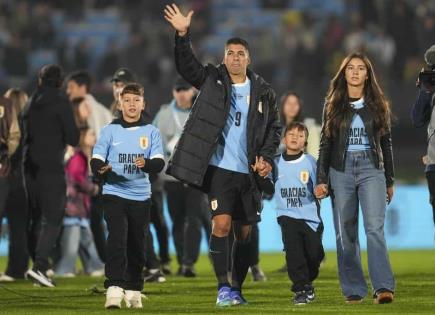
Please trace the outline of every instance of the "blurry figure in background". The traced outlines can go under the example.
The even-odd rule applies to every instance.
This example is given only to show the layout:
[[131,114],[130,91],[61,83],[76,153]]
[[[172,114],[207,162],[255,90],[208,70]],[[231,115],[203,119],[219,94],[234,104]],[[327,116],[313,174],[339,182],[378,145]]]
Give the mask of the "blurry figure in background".
[[78,71],[70,74],[67,79],[67,83],[66,92],[71,100],[78,97],[82,97],[86,100],[83,105],[88,107],[88,111],[89,113],[87,121],[89,127],[94,130],[95,134],[98,140],[100,129],[112,121],[112,116],[109,110],[103,105],[96,100],[90,92],[91,91],[92,79],[90,75],[87,71]]
[[[73,100],[73,106],[78,106],[79,116],[82,120],[86,118],[86,125],[92,129],[98,139],[101,128],[110,123],[113,117],[110,111],[105,106],[100,103],[90,94],[92,83],[92,79],[90,75],[87,71],[78,71],[70,74],[67,79],[66,91],[70,99]],[[105,263],[105,245],[106,243],[105,228],[102,211],[99,202],[98,196],[91,196],[91,211],[90,224],[98,254],[101,260]],[[68,149],[72,155],[72,148]],[[83,122],[82,124],[78,126],[83,126]]]
[[90,174],[88,165],[92,149],[96,142],[95,132],[87,126],[80,129],[80,137],[79,146],[75,148],[73,156],[68,161],[65,167],[65,171],[67,179],[67,191],[66,214],[63,220],[63,229],[61,233],[60,246],[61,256],[55,268],[55,275],[65,277],[74,277],[76,273],[75,268],[77,256],[79,254],[85,274],[93,276],[100,276],[104,275],[103,264],[98,256],[90,228],[90,196],[96,196],[99,192],[99,185],[92,182],[89,176]]
[[66,194],[66,186],[64,166],[64,152],[67,145],[76,146],[79,140],[79,132],[76,126],[71,106],[66,95],[61,89],[63,81],[63,72],[61,67],[57,65],[47,65],[40,70],[37,89],[33,94],[29,103],[23,111],[23,119],[24,175],[29,207],[30,224],[29,251],[33,261],[33,267],[26,272],[28,278],[43,286],[54,287],[52,281],[47,277],[46,273],[49,267],[49,257],[59,235],[65,210]]
[[132,71],[127,68],[119,68],[114,74],[111,80],[114,100],[110,106],[110,110],[113,116],[120,117],[120,105],[119,101],[120,93],[126,84],[137,82],[136,75]]
[[[314,118],[304,118],[302,114],[302,110],[303,104],[301,97],[297,93],[292,91],[289,91],[281,97],[280,117],[283,130],[283,132],[288,124],[294,121],[299,122],[303,122],[307,128],[309,132],[308,140],[308,144],[305,152],[311,155],[317,159],[319,151],[320,139],[320,134],[321,128],[319,124],[317,124]],[[279,147],[279,151],[282,152],[285,148],[282,142]]]
[[[22,149],[19,145],[13,154],[11,151],[9,173],[7,179],[8,185],[8,189],[4,186],[0,187],[0,193],[2,200],[0,200],[0,212],[5,210],[4,216],[8,218],[9,242],[9,252],[7,265],[5,273],[0,275],[0,281],[13,281],[16,279],[24,279],[25,273],[28,267],[28,263],[29,257],[27,249],[27,234],[28,212],[25,192],[23,184],[22,167]],[[27,94],[21,89],[14,88],[8,90],[4,95],[9,102],[4,102],[0,99],[0,114],[0,130],[1,134],[0,138],[4,138],[3,132],[7,130],[6,126],[8,123],[3,119],[13,119],[9,129],[9,135],[8,139],[12,150],[19,141],[19,116],[21,112],[28,100]],[[10,116],[6,118],[5,105],[10,103],[12,105],[8,110],[8,116],[11,109],[15,117]],[[0,175],[0,182],[4,179]],[[6,194],[4,198],[2,194]]]
[[[423,158],[423,163],[426,165],[425,170],[430,196],[430,202],[433,212],[433,219],[435,224],[435,140],[434,136],[435,130],[435,86],[429,83],[431,81],[422,79],[421,80],[422,74],[420,74],[416,84],[419,90],[417,99],[413,107],[412,114],[412,121],[414,126],[418,128],[424,127],[427,123],[427,137],[428,141],[427,154]],[[428,65],[435,69],[435,45],[433,45],[425,52],[425,58]],[[424,71],[429,74],[431,71]],[[432,78],[435,76],[432,72]]]
[[16,112],[11,101],[3,96],[0,96],[0,218],[2,218],[5,208],[5,204],[9,188],[8,178],[11,168],[11,157],[15,152],[19,145],[21,135]]
[[83,97],[76,97],[71,100],[72,105],[75,116],[76,123],[79,128],[86,127],[88,127],[87,122],[91,114],[90,108],[85,98]]
[[[167,195],[168,209],[173,224],[172,229],[172,235],[177,257],[177,261],[179,266],[177,274],[187,277],[196,277],[194,266],[199,256],[200,248],[202,227],[204,227],[208,239],[211,232],[211,217],[208,209],[207,196],[197,189],[191,187],[177,180],[172,176],[162,173],[161,177],[164,182],[164,189]],[[160,130],[164,146],[165,157],[167,160],[172,153],[179,139],[193,103],[195,95],[195,90],[188,82],[181,78],[178,78],[173,86],[173,100],[168,104],[162,106],[155,118],[154,125]]]

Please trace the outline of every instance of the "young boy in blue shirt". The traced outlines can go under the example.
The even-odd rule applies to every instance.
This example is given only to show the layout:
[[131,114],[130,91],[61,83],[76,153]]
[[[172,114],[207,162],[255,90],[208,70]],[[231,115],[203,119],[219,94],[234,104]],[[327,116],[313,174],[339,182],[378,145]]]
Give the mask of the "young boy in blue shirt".
[[314,300],[314,288],[312,283],[318,276],[320,264],[324,256],[324,252],[321,240],[323,226],[320,215],[320,206],[314,195],[314,188],[316,184],[316,160],[310,155],[303,152],[307,144],[308,131],[305,125],[299,122],[292,122],[286,128],[283,140],[287,150],[275,159],[272,175],[274,186],[271,181],[261,180],[263,189],[266,193],[274,195],[278,223],[281,227],[282,237],[286,258],[288,275],[293,284],[291,289],[295,294],[293,300],[294,304],[299,305],[306,304]]
[[151,187],[149,179],[149,173],[161,171],[164,166],[163,151],[160,133],[156,127],[145,122],[142,115],[145,106],[142,87],[137,84],[130,84],[125,86],[120,94],[120,102],[122,117],[115,120],[101,130],[100,137],[94,148],[91,163],[91,167],[94,174],[103,178],[104,182],[102,194],[102,206],[108,230],[107,249],[107,259],[105,267],[106,308],[120,308],[123,298],[127,307],[142,308],[141,295],[143,284],[142,270],[145,262],[145,231],[147,231],[150,218],[150,205]]

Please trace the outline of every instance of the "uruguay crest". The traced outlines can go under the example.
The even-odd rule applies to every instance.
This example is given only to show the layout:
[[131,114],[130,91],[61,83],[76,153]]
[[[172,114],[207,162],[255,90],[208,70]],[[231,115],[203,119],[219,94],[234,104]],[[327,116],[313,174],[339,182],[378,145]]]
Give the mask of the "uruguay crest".
[[147,149],[149,144],[149,140],[148,137],[144,136],[142,137],[140,137],[140,145],[141,149],[145,150],[146,149]]
[[302,170],[300,173],[300,180],[303,184],[307,184],[309,180],[309,171],[305,170]]

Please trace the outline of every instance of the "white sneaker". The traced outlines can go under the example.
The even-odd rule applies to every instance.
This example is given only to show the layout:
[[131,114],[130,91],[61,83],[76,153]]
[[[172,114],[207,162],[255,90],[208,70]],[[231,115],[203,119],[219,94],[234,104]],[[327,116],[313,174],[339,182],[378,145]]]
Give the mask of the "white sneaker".
[[45,274],[47,274],[45,275],[49,278],[52,278],[53,277],[55,273],[53,269],[48,269]]
[[92,271],[89,275],[89,276],[94,277],[101,277],[105,275],[105,273],[104,269],[97,269],[99,270]]
[[3,272],[0,276],[0,282],[11,282],[15,281],[15,278],[9,276],[4,273]]
[[142,308],[142,295],[140,291],[126,290],[125,291],[124,299],[127,308]]
[[106,299],[105,308],[110,309],[120,309],[121,307],[121,303],[124,297],[124,290],[121,288],[117,286],[110,286],[107,290],[106,295]]
[[42,286],[49,287],[55,287],[55,286],[51,279],[48,278],[42,271],[38,270],[29,269],[26,274],[26,277],[31,280]]

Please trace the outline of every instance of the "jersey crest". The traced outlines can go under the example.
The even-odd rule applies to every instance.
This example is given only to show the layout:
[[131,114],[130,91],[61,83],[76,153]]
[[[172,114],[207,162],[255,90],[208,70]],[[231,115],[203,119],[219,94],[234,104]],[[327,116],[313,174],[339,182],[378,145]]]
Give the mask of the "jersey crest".
[[141,137],[140,138],[140,145],[141,149],[145,150],[146,149],[147,149],[149,144],[149,140],[148,137],[144,136],[143,136]]
[[307,184],[309,180],[309,171],[307,170],[301,170],[300,173],[300,180],[303,184]]

